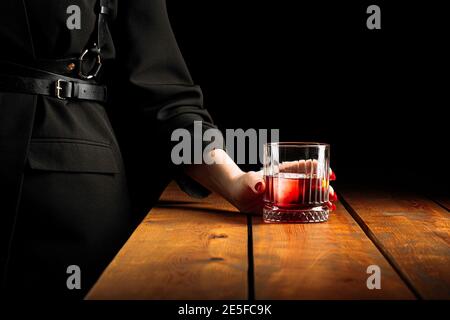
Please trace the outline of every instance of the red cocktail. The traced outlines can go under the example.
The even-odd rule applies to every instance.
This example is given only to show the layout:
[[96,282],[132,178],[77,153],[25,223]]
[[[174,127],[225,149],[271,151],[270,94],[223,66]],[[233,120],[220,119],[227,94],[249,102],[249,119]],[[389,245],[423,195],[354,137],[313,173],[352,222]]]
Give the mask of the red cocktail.
[[284,209],[307,209],[315,207],[319,205],[326,205],[328,201],[328,186],[325,179],[321,179],[313,177],[309,179],[305,174],[285,173],[280,173],[275,176],[266,176],[265,179],[267,190],[265,196],[265,202],[273,206]]
[[329,146],[323,144],[279,143],[266,145],[264,170],[266,189],[264,200],[263,218],[265,222],[321,222],[327,220],[329,211],[328,205],[329,201]]

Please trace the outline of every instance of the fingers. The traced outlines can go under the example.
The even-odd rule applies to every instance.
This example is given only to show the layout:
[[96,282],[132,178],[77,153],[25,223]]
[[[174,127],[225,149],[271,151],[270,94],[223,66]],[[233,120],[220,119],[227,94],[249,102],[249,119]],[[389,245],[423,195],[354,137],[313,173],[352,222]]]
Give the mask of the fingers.
[[[336,210],[336,206],[333,202],[337,201],[338,199],[338,197],[332,186],[329,186],[329,199],[330,201],[328,203],[329,210],[332,211]],[[334,181],[336,180],[336,176],[333,170],[330,167],[329,172],[329,179],[330,181]]]
[[262,169],[260,170],[255,172],[253,172],[261,178],[265,177],[264,176],[264,170]]
[[260,181],[258,182],[254,185],[254,189],[253,187],[255,193],[258,194],[263,193],[265,189],[265,187],[264,182]]
[[304,161],[305,168],[305,173],[308,174],[314,174],[318,173],[318,161],[314,159],[315,160],[306,160],[305,162],[303,159],[302,164]]
[[285,173],[296,173],[300,172],[299,169],[299,161],[284,161],[286,162],[282,162],[279,166],[279,171]]
[[338,200],[338,197],[332,186],[329,186],[329,200],[333,202],[334,202]]
[[336,210],[336,205],[330,201],[327,203],[327,205],[330,211],[332,211]]
[[261,194],[265,192],[265,183],[263,179],[262,175],[257,172],[252,171],[247,173],[246,178],[246,183],[255,194]]
[[318,166],[319,168],[318,161],[315,159],[311,160],[306,160],[290,161],[286,161],[280,164],[279,167],[279,172],[290,173],[316,174],[318,171]]
[[336,210],[336,205],[332,202],[334,202],[338,200],[338,197],[332,186],[329,186],[329,202],[328,200],[327,205],[330,211],[332,211]]
[[[287,173],[295,173],[314,174],[318,173],[319,167],[318,160],[314,159],[312,160],[308,160],[288,161],[282,162],[279,166],[279,171]],[[336,176],[333,170],[330,167],[329,172],[329,180],[332,181],[336,180]]]
[[329,179],[330,181],[334,181],[336,180],[336,176],[333,170],[330,168],[329,171]]

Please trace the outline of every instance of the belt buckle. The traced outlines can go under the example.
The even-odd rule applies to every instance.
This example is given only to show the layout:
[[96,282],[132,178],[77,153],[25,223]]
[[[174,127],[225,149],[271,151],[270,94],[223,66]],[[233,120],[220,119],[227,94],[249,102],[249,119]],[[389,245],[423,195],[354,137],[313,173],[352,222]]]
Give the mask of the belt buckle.
[[62,100],[66,100],[66,97],[61,96],[61,90],[63,89],[62,85],[63,83],[67,84],[69,82],[67,81],[62,79],[58,79],[56,82],[55,89],[55,95],[58,99]]
[[[82,53],[79,58],[79,71],[78,75],[83,79],[91,79],[97,76],[102,66],[102,61],[99,49],[95,47],[93,48],[95,49],[88,50],[90,49],[85,49]],[[89,52],[93,52],[96,53],[96,64],[86,75],[83,71],[83,63],[86,56]]]

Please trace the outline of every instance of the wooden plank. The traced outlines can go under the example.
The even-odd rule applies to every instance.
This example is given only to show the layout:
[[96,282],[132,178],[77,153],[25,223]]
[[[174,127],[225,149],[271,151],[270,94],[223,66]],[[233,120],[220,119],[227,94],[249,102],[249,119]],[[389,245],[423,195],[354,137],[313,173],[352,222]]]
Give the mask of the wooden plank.
[[433,200],[436,202],[448,211],[450,211],[450,199],[445,197],[433,197]]
[[[255,288],[255,299],[414,299],[414,296],[397,274],[344,208],[341,204],[337,204],[337,210],[331,214],[328,222],[316,224],[265,224],[260,217],[254,217],[253,222],[253,244]],[[369,275],[366,268],[371,265],[378,265],[381,270],[381,289],[368,290],[366,282]]]
[[450,299],[450,215],[446,210],[427,198],[415,195],[390,192],[350,191],[344,191],[343,196],[354,213],[354,215],[369,235],[391,262],[395,266],[418,295],[425,299]]
[[247,245],[248,240],[246,216],[236,214],[234,208],[217,195],[212,195],[205,200],[196,200],[188,197],[172,183],[161,196],[160,207],[155,207],[139,226],[102,275],[88,295],[86,299],[246,299],[248,295],[247,280],[247,270],[248,266]]

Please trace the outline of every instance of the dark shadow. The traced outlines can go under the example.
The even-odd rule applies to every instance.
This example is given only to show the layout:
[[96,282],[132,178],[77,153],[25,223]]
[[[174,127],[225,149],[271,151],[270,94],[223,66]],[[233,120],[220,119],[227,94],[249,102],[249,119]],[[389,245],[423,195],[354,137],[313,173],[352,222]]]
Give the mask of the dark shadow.
[[175,205],[179,205],[194,204],[203,203],[200,201],[188,201],[184,200],[180,201],[174,200],[159,200],[155,205],[154,207],[165,207]]
[[[217,209],[204,208],[194,207],[184,205],[176,206],[171,205],[173,206],[167,205],[169,206],[156,206],[153,208],[162,208],[172,210],[187,210],[205,213],[206,214],[210,214],[212,217],[217,218],[220,216],[225,219],[229,218],[233,218],[238,216],[243,217],[247,216],[249,215],[229,210]],[[235,222],[238,224],[247,224],[247,220],[244,220],[246,221],[242,223],[240,222]],[[151,223],[151,221],[148,222]],[[152,214],[151,212],[150,215]],[[229,220],[228,223],[230,222]]]

